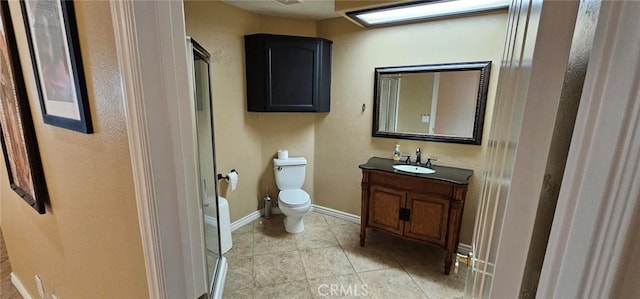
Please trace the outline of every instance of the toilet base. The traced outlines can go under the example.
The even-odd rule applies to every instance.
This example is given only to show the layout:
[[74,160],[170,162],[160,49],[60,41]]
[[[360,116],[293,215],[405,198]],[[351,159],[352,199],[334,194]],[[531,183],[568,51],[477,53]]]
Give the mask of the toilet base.
[[295,234],[300,233],[304,231],[304,226],[303,217],[301,216],[286,216],[285,214],[285,217],[283,221],[286,232]]

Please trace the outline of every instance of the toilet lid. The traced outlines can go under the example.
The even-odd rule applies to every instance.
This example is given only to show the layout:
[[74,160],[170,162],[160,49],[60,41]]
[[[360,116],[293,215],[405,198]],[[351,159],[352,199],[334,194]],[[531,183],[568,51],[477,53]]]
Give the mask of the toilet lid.
[[280,202],[286,204],[287,206],[294,207],[305,205],[310,202],[310,197],[308,193],[301,189],[294,189],[292,190],[286,190],[280,191],[278,197]]

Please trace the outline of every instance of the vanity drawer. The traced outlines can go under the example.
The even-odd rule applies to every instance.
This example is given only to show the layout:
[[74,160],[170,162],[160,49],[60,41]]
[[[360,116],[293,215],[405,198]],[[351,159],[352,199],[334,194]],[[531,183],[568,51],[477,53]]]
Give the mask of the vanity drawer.
[[406,175],[393,174],[380,171],[371,171],[370,174],[369,181],[371,185],[378,185],[385,186],[396,189],[401,189],[412,192],[432,194],[440,195],[446,197],[452,197],[453,192],[453,188],[450,183],[440,182],[436,180],[414,177]]

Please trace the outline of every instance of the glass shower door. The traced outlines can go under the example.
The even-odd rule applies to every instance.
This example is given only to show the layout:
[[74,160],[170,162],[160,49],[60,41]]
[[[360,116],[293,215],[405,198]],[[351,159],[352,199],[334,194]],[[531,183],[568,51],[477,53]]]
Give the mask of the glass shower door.
[[215,151],[213,129],[212,103],[211,99],[209,53],[193,39],[188,38],[188,46],[193,54],[193,104],[194,108],[198,157],[199,183],[199,196],[202,203],[205,246],[204,250],[207,267],[207,280],[209,284],[209,292],[212,297],[218,297],[214,294],[221,295],[226,269],[225,261],[221,254],[219,235],[219,220],[215,158]]

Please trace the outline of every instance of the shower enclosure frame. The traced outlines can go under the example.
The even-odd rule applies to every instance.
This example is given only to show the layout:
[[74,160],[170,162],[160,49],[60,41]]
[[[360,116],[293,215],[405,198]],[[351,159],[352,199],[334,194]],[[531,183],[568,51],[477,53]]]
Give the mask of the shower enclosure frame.
[[[211,80],[211,76],[210,53],[201,45],[191,37],[186,37],[187,52],[191,54],[189,74],[193,76],[191,82],[192,82],[191,99],[193,120],[196,134],[199,127],[197,113],[205,107],[208,107],[210,118],[210,132],[212,163],[212,175],[211,179],[214,185],[214,196],[216,227],[217,259],[213,268],[213,275],[209,275],[207,251],[206,245],[207,243],[206,227],[207,225],[203,218],[203,233],[205,241],[205,247],[202,249],[205,254],[204,260],[206,264],[205,269],[207,272],[207,281],[209,285],[208,295],[212,298],[218,298],[222,296],[226,276],[227,264],[226,259],[222,254],[220,223],[219,198],[218,182],[216,178],[217,171],[216,167],[215,142]],[[202,104],[198,106],[197,89],[198,82],[195,73],[195,62],[197,58],[205,62],[207,66],[206,71],[207,83],[206,85],[208,98],[203,100],[208,100],[208,105]],[[206,184],[198,186],[200,203],[203,208],[203,217],[205,216],[204,207],[204,202],[206,198]],[[202,167],[199,153],[201,140],[196,136],[195,138],[197,166]],[[201,171],[199,169],[198,182],[202,183]]]

